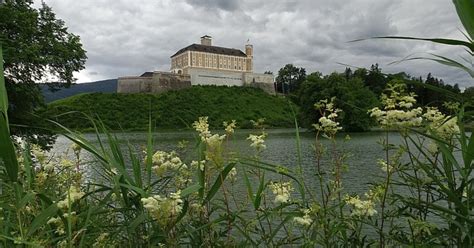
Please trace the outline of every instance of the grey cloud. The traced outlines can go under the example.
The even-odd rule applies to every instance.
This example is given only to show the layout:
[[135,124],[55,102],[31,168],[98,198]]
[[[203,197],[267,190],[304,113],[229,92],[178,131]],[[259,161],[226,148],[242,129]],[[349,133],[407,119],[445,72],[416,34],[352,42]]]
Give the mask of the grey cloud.
[[237,0],[187,0],[186,2],[195,7],[202,7],[210,9],[220,9],[228,11],[232,11],[238,9],[239,7],[239,1]]
[[448,47],[431,45],[423,42],[373,40],[353,43],[347,42],[354,39],[385,35],[404,35],[428,37],[442,37],[463,38],[458,28],[462,27],[457,17],[451,1],[439,0],[404,0],[400,1],[384,0],[373,1],[369,0],[336,1],[332,0],[284,0],[276,1],[254,0],[138,0],[134,1],[118,0],[106,0],[102,1],[86,0],[79,1],[67,0],[44,0],[52,6],[58,17],[64,19],[71,32],[80,35],[89,58],[87,62],[83,80],[96,80],[128,75],[135,75],[147,70],[169,70],[169,56],[183,47],[199,41],[199,37],[205,34],[213,36],[214,45],[243,49],[247,38],[254,45],[255,63],[255,71],[262,72],[268,70],[275,72],[289,62],[306,68],[307,72],[320,71],[327,73],[345,69],[338,62],[364,67],[378,62],[386,72],[406,71],[414,76],[425,76],[429,71],[448,82],[459,83],[465,86],[472,85],[472,80],[462,73],[434,63],[419,61],[387,65],[408,55],[430,52],[456,56],[464,52]]

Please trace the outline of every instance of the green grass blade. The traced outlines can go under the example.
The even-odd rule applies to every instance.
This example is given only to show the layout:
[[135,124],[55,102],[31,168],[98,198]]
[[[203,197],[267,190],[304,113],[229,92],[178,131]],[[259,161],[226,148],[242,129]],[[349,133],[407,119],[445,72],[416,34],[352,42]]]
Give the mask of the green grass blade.
[[5,167],[9,180],[13,182],[16,182],[18,178],[18,173],[19,167],[14,146],[10,138],[6,113],[0,113],[0,157],[3,162],[3,166]]
[[49,219],[57,213],[58,209],[57,205],[54,203],[49,206],[49,207],[45,209],[38,215],[35,218],[31,224],[28,230],[27,236],[31,235],[41,227],[45,225]]
[[254,198],[252,186],[249,179],[247,172],[247,171],[245,168],[243,171],[245,184],[247,189],[247,194],[250,198],[250,199],[253,203],[255,199]]
[[145,164],[146,162],[146,169],[148,185],[151,183],[152,169],[153,163],[152,159],[153,153],[153,143],[152,126],[151,115],[150,113],[148,125],[147,142],[146,155],[147,153]]
[[263,193],[266,187],[265,178],[265,171],[262,171],[261,175],[259,177],[259,186],[256,193],[254,201],[254,208],[255,210],[259,209],[262,200],[263,194]]
[[[373,37],[368,39],[393,39],[410,40],[423,41],[427,41],[440,44],[456,46],[463,46],[468,48],[469,50],[474,52],[474,44],[472,43],[460,40],[451,39],[439,38],[420,38],[416,37],[396,36],[381,36],[377,37]],[[356,42],[360,41],[369,40],[367,39],[357,39],[350,42]]]
[[210,189],[204,201],[206,203],[210,201],[215,195],[218,191],[220,187],[225,180],[230,171],[234,168],[236,164],[234,163],[229,163],[221,172]]
[[181,197],[183,197],[183,198],[188,196],[193,193],[197,192],[201,189],[201,185],[197,184],[193,184],[195,185],[192,185],[181,191]]
[[470,0],[453,0],[458,16],[467,32],[471,38],[471,40],[474,40],[474,1]]
[[0,41],[0,111],[4,116],[5,114],[5,123],[8,123],[8,114],[7,116],[8,110],[8,98],[5,83],[4,75],[3,56],[2,45]]

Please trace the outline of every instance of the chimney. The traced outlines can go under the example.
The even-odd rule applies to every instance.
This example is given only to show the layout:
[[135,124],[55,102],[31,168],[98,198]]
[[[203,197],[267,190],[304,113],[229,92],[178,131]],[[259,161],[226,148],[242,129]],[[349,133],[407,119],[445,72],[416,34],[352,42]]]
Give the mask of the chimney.
[[208,46],[212,46],[212,37],[208,35],[205,35],[201,37],[201,44],[204,45]]

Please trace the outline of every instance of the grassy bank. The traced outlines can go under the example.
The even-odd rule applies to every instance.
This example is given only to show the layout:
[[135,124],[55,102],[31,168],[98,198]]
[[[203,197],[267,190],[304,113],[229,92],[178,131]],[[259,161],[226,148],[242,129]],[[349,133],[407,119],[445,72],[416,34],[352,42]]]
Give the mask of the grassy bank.
[[[93,126],[82,113],[99,118],[110,128],[114,130],[123,130],[138,131],[147,129],[150,114],[155,127],[170,129],[185,128],[200,116],[209,116],[209,123],[211,127],[221,127],[223,121],[237,120],[239,127],[246,128],[252,127],[250,120],[256,120],[260,118],[265,118],[265,123],[271,127],[293,127],[293,121],[292,108],[297,111],[296,107],[283,98],[270,95],[259,89],[244,87],[195,86],[188,89],[157,94],[130,94],[102,93],[82,94],[52,102],[44,113],[47,118],[56,120],[68,127],[81,130],[88,130]],[[69,112],[77,112],[64,115]]]

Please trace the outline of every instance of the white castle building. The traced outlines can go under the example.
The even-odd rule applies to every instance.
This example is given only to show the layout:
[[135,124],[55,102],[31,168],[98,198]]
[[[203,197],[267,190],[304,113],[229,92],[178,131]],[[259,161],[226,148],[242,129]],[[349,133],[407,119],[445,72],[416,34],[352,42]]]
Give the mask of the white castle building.
[[169,90],[176,90],[194,85],[215,85],[238,86],[247,86],[260,88],[273,95],[275,92],[272,74],[253,73],[253,47],[250,43],[245,45],[245,53],[238,49],[221,47],[212,45],[212,37],[206,35],[201,38],[201,44],[193,44],[181,49],[171,56],[171,65],[170,72],[147,72],[138,77],[122,77],[118,79],[118,93],[125,93],[148,92],[163,92]]

